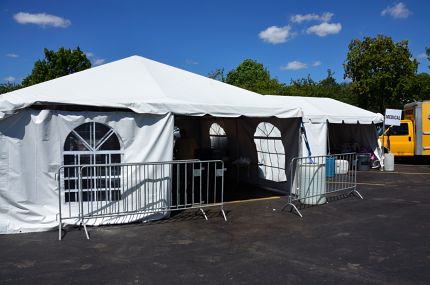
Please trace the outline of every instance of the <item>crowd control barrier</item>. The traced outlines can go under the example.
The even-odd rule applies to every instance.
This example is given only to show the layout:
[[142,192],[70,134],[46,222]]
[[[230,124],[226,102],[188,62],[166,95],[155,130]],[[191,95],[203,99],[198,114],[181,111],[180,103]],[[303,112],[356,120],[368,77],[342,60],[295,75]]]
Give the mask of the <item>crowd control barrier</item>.
[[205,208],[218,206],[224,219],[227,220],[224,210],[224,163],[220,160],[185,160],[179,161],[136,163],[104,164],[74,166],[63,166],[58,170],[59,224],[59,237],[61,241],[63,224],[83,225],[87,239],[89,239],[87,225],[114,224],[128,223],[145,219],[147,220],[168,217],[172,211],[195,209],[200,211],[207,221]]
[[288,203],[285,207],[289,206],[301,217],[303,217],[298,207],[300,205],[317,205],[326,203],[328,197],[341,194],[341,192],[351,194],[356,194],[359,198],[363,199],[362,195],[357,190],[356,176],[357,168],[357,153],[345,153],[343,154],[337,154],[322,156],[300,157],[292,159],[290,167],[290,192],[288,198]]

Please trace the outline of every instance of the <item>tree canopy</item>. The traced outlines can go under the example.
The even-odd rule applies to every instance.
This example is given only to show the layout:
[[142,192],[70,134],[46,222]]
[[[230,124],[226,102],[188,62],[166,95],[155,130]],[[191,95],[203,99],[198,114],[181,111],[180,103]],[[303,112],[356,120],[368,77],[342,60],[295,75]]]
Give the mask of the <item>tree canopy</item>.
[[412,101],[417,98],[417,92],[416,75],[418,63],[413,57],[408,47],[408,41],[394,42],[391,37],[387,37],[379,34],[377,37],[366,37],[362,40],[355,39],[350,42],[347,58],[344,64],[345,73],[344,78],[348,78],[352,80],[351,86],[353,91],[357,96],[358,104],[360,107],[374,111],[384,112],[385,108],[389,107],[402,108],[405,103]]
[[31,74],[25,78],[22,82],[23,87],[25,87],[53,79],[87,69],[91,67],[91,62],[81,50],[79,47],[73,50],[62,47],[57,51],[49,50],[45,48],[44,51],[45,58],[42,60],[37,60],[35,63]]
[[256,92],[263,94],[280,94],[283,84],[280,84],[277,79],[271,78],[269,71],[260,63],[254,60],[249,59],[245,59],[238,67],[232,70],[227,74],[225,82],[229,84],[233,85]]
[[0,94],[8,93],[21,88],[21,85],[16,84],[8,82],[7,83],[1,84],[0,85]]

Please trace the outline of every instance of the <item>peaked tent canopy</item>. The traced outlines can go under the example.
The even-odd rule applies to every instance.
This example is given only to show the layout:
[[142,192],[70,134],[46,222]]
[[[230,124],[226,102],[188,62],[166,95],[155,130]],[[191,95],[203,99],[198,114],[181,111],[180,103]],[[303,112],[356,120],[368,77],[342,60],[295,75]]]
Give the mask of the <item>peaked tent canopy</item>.
[[252,92],[189,72],[138,56],[132,56],[127,58],[25,88],[1,95],[0,100],[0,119],[21,109],[34,105],[45,105],[66,104],[129,109],[137,113],[163,115],[169,113],[191,116],[198,116],[209,115],[221,117],[237,117],[241,116],[254,117],[276,117],[280,118],[301,117],[301,112],[299,108],[291,108],[286,105],[281,106],[268,100],[256,93]]

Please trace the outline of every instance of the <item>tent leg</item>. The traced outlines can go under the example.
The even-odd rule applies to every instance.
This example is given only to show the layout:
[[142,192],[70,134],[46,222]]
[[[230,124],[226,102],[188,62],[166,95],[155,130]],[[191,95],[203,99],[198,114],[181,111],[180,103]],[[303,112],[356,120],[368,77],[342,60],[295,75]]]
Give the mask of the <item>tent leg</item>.
[[351,193],[351,194],[356,195],[361,199],[364,199],[362,195],[356,190],[353,190]]
[[205,212],[201,207],[200,210],[202,213],[206,221],[207,220],[208,220],[207,216]]

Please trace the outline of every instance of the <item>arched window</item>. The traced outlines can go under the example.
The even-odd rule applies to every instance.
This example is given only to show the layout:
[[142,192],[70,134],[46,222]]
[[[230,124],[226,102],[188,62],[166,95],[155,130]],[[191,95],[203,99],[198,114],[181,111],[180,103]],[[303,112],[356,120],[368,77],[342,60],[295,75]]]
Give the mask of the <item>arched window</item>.
[[210,128],[209,130],[209,134],[211,146],[211,149],[220,150],[225,150],[227,147],[228,139],[226,133],[222,127],[217,123],[213,123]]
[[[71,165],[81,166],[85,165],[108,164],[121,163],[122,152],[120,142],[118,137],[112,128],[103,124],[94,122],[89,122],[81,125],[70,132],[65,141],[63,150],[64,166]],[[85,168],[83,172],[82,187],[83,201],[111,201],[120,199],[120,167],[109,167],[103,168],[99,167],[95,168]],[[78,177],[77,168],[66,168],[64,172],[65,202],[78,202]]]
[[263,122],[258,125],[254,136],[254,140],[257,151],[260,177],[269,180],[280,182],[286,181],[285,164],[285,152],[281,137],[281,133],[279,129],[272,124],[267,122]]

